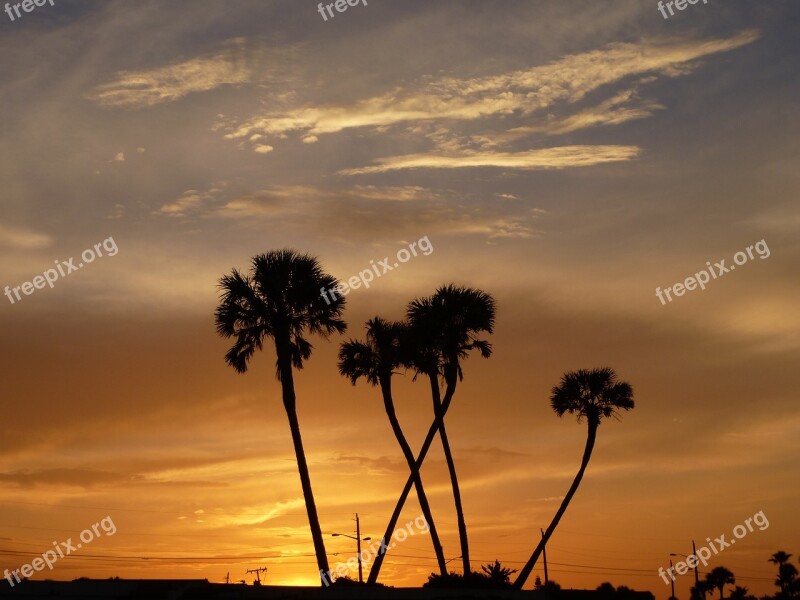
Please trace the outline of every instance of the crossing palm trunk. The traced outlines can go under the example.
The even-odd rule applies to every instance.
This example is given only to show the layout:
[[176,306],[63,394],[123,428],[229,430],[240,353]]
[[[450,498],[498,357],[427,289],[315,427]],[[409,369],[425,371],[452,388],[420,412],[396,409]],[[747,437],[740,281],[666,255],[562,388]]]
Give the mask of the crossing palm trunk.
[[596,435],[599,424],[599,419],[591,416],[588,416],[588,433],[587,440],[580,468],[567,494],[561,504],[556,514],[548,527],[529,560],[520,572],[513,585],[517,589],[521,589],[524,585],[532,570],[537,560],[566,510],[568,505],[578,488],[589,462],[593,448],[596,439]]
[[[407,499],[414,481],[431,446],[438,430],[438,420],[434,419],[427,433],[410,474],[402,491],[387,525],[386,531],[381,541],[381,545],[369,573],[368,583],[376,583],[388,548],[388,542],[394,531],[405,503]],[[442,401],[442,417],[446,414],[452,399],[452,392],[448,389]]]
[[424,489],[419,471],[416,467],[414,455],[400,426],[394,407],[391,390],[391,382],[390,377],[383,377],[380,383],[384,401],[384,406],[392,428],[413,476],[415,488],[423,515],[426,521],[441,575],[446,575],[447,571],[442,545],[435,524],[427,497]]
[[[445,427],[444,418],[436,374],[429,375],[436,420],[450,478],[457,517],[463,569],[465,575],[471,573],[471,567],[469,555],[469,546],[461,496],[454,461]],[[457,378],[457,374],[451,372],[447,382],[447,387],[451,392],[450,396],[454,395]]]

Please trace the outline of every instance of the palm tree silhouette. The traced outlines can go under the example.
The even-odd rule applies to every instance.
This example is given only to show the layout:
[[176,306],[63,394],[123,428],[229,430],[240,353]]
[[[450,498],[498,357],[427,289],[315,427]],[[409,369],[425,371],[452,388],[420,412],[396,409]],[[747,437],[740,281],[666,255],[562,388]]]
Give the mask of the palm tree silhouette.
[[724,586],[729,584],[731,585],[735,584],[735,578],[733,572],[722,566],[718,566],[705,575],[705,579],[710,587],[718,589],[720,594],[720,600],[723,600],[724,596]]
[[775,585],[779,586],[781,596],[784,596],[788,587],[793,583],[798,573],[795,567],[788,562],[792,555],[781,550],[773,554],[768,561],[778,565],[778,577],[775,582]]
[[393,432],[400,446],[414,480],[414,484],[423,515],[427,521],[429,532],[440,571],[443,576],[447,574],[445,557],[419,471],[416,467],[414,455],[397,418],[392,394],[391,379],[395,369],[402,365],[401,350],[401,340],[407,330],[407,324],[398,322],[389,322],[379,317],[375,317],[366,323],[366,342],[351,340],[342,344],[339,353],[339,371],[355,385],[359,378],[363,377],[373,386],[380,386],[387,415]]
[[283,402],[288,418],[320,576],[329,572],[329,567],[298,422],[293,376],[293,368],[301,369],[304,361],[310,357],[313,347],[304,336],[307,332],[325,337],[346,331],[346,322],[341,318],[345,301],[341,294],[328,304],[321,296],[320,289],[329,289],[337,284],[337,279],[323,272],[315,257],[288,249],[282,249],[255,256],[252,260],[250,273],[244,274],[236,269],[220,279],[221,300],[216,312],[216,328],[220,336],[236,340],[225,356],[226,362],[239,373],[246,373],[250,359],[257,350],[262,350],[266,338],[273,338],[276,354],[276,375],[281,384]]
[[[464,377],[459,360],[467,357],[470,350],[477,349],[485,359],[491,355],[491,344],[474,336],[479,333],[492,331],[495,317],[495,303],[493,298],[484,292],[467,288],[448,285],[437,289],[433,296],[412,301],[407,310],[414,352],[411,361],[411,366],[428,377],[431,389],[434,413],[448,468],[457,516],[463,568],[465,575],[471,573],[468,538],[461,497],[455,465],[444,422],[444,402],[450,403],[455,392],[457,382]],[[441,398],[438,379],[439,373],[443,376],[445,384],[445,401]]]
[[740,586],[735,586],[734,591],[733,589],[729,595],[729,600],[755,600],[755,597],[750,594],[748,588]]
[[[487,342],[477,339],[476,334],[483,332],[492,333],[495,319],[496,306],[493,297],[483,291],[448,285],[438,288],[432,297],[413,301],[409,304],[408,311],[411,332],[405,347],[407,364],[418,372],[429,376],[434,405],[435,419],[430,427],[414,466],[419,470],[437,433],[442,431],[444,425],[443,420],[455,393],[456,383],[463,375],[459,360],[467,357],[470,350],[478,349],[483,357],[491,356],[491,345]],[[456,474],[445,431],[443,439],[459,522],[459,530],[465,574],[471,573],[465,524]],[[390,539],[413,483],[413,472],[405,485],[388,524],[383,540]],[[376,582],[386,553],[384,542],[373,563],[368,580],[371,584]],[[439,396],[438,375],[443,375],[446,386],[444,398]]]
[[783,550],[775,552],[767,561],[779,565],[789,562],[790,558],[791,558],[792,554],[784,552],[786,551],[781,551]]
[[610,367],[590,370],[580,370],[566,373],[562,378],[560,384],[551,390],[551,406],[560,418],[567,413],[576,414],[579,422],[585,417],[588,424],[588,435],[580,468],[560,507],[527,563],[514,583],[514,588],[521,589],[552,534],[566,510],[568,505],[578,488],[590,460],[600,422],[604,418],[617,417],[620,409],[628,411],[634,407],[633,390],[628,383],[618,381],[616,373]]

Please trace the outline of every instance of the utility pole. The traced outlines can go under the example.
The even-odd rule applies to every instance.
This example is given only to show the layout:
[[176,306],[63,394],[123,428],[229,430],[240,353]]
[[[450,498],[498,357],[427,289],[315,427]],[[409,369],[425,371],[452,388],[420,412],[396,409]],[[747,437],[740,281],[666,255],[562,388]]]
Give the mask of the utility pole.
[[358,513],[355,513],[356,528],[357,550],[358,567],[359,575],[359,583],[363,583],[362,560],[361,543],[360,524],[359,520]]
[[[543,547],[543,555],[544,569],[545,585],[547,585],[549,581],[548,576],[547,560],[546,553],[546,543]],[[541,536],[542,534],[542,539],[544,539],[544,533],[542,528],[540,528]]]
[[225,583],[228,584],[230,583],[230,574],[231,573],[227,572],[225,580]]
[[268,572],[266,567],[260,567],[262,568],[250,569],[246,570],[246,574],[255,573],[257,577],[257,579],[254,583],[254,585],[260,585],[261,583],[260,576],[260,572],[264,572],[264,573]]
[[357,541],[357,555],[359,575],[359,583],[363,583],[363,569],[362,564],[361,541],[370,541],[372,537],[367,537],[361,538],[359,517],[357,513],[355,513],[356,529],[356,536],[334,532],[330,534],[332,537],[336,537],[340,536],[349,538]]
[[670,559],[670,565],[671,587],[671,599],[669,600],[675,600],[675,583],[674,585],[675,580],[673,576],[672,577],[672,573],[674,573],[673,566],[673,562],[671,558]]

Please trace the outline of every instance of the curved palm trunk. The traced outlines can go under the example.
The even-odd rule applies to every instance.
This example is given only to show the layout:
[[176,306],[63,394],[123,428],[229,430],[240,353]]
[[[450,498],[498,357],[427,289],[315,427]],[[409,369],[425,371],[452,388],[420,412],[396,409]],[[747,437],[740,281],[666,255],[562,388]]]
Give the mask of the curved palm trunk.
[[[454,462],[445,427],[444,418],[438,384],[438,380],[435,374],[429,375],[436,420],[450,477],[457,517],[462,561],[465,576],[471,572],[471,566],[469,556],[469,546],[461,496]],[[450,392],[450,398],[454,394],[457,379],[457,375],[453,373],[448,382],[447,388]]]
[[389,377],[383,377],[380,383],[386,412],[393,431],[405,457],[412,475],[415,488],[423,515],[426,520],[441,575],[446,575],[447,571],[443,550],[433,518],[429,503],[424,489],[419,471],[416,467],[413,453],[401,428],[395,412],[391,390],[391,381]]
[[[369,573],[368,583],[372,584],[376,583],[384,559],[388,549],[387,540],[391,538],[404,505],[413,484],[415,475],[419,473],[422,464],[432,444],[438,430],[438,423],[435,419],[429,428],[411,472],[397,502],[388,524],[379,549]],[[448,389],[442,402],[442,414],[446,414],[452,399],[452,392]]]
[[590,459],[596,437],[599,422],[589,418],[588,436],[582,460],[581,466],[573,482],[560,507],[540,541],[528,562],[526,564],[513,584],[514,588],[521,589],[524,585],[544,548],[566,510],[569,503],[577,490]]
[[278,343],[276,341],[281,386],[284,406],[288,417],[302,488],[318,566],[322,584],[326,584],[326,576],[330,572],[318,515],[311,485],[310,476],[303,446],[296,409],[296,398],[294,390],[291,361],[288,352],[278,347]]

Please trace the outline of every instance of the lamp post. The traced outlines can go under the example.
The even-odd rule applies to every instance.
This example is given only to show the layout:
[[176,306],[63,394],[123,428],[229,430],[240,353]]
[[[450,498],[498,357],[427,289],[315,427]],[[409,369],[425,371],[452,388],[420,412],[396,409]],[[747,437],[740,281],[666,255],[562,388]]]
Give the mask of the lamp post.
[[[695,600],[699,600],[701,592],[699,584],[699,575],[697,565],[696,545],[694,540],[692,540],[693,554],[690,556],[694,556],[695,593]],[[683,557],[688,559],[689,557],[687,555],[679,553],[670,553],[670,556],[678,556]],[[703,593],[703,597],[705,596]]]
[[673,563],[671,557],[669,561],[670,565],[671,593],[671,599],[669,600],[676,600],[675,593],[675,589]]
[[372,537],[367,537],[361,538],[360,531],[360,524],[358,514],[355,514],[356,528],[356,536],[338,533],[331,533],[332,537],[346,537],[357,541],[357,554],[359,577],[359,583],[363,583],[362,557],[361,548],[361,541],[370,541]]

